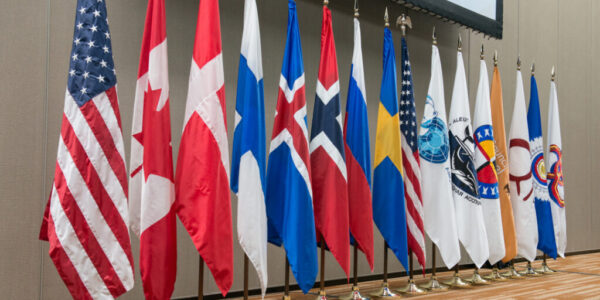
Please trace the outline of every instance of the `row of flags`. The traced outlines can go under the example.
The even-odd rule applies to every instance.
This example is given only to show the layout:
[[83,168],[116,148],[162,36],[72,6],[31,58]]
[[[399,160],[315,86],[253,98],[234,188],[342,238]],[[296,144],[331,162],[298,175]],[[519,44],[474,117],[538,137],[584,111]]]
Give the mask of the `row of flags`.
[[462,52],[457,53],[457,66],[449,119],[446,115],[441,61],[436,44],[432,46],[431,77],[422,121],[418,133],[411,67],[405,37],[401,39],[400,98],[392,33],[387,26],[384,30],[383,67],[372,178],[371,155],[359,17],[354,17],[354,46],[345,116],[343,121],[335,44],[330,9],[324,4],[321,39],[321,51],[312,126],[309,139],[301,42],[295,1],[288,0],[288,27],[272,135],[267,160],[262,61],[258,13],[255,0],[245,0],[243,33],[239,65],[232,161],[229,167],[223,63],[218,0],[200,0],[182,137],[174,173],[171,140],[167,44],[164,0],[149,0],[142,43],[133,116],[130,170],[127,174],[113,58],[105,2],[96,0],[78,0],[73,45],[54,180],[39,236],[50,243],[49,254],[72,296],[77,299],[115,298],[133,288],[133,265],[129,229],[140,239],[140,270],[146,299],[169,299],[173,292],[177,269],[176,214],[179,218],[225,297],[233,282],[233,241],[230,190],[238,196],[237,234],[240,245],[257,271],[263,296],[267,287],[267,242],[283,247],[299,287],[306,293],[313,285],[318,271],[316,244],[326,247],[349,277],[351,242],[362,251],[373,270],[373,221],[400,262],[408,269],[408,254],[414,254],[424,271],[425,262],[425,231],[436,245],[449,269],[460,261],[460,241],[475,264],[506,262],[519,255],[533,261],[537,248],[553,257],[565,255],[566,235],[561,147],[556,86],[551,84],[548,155],[550,169],[546,173],[536,83],[532,74],[530,108],[526,114],[521,72],[517,71],[517,91],[507,150],[503,120],[501,83],[498,68],[494,68],[491,93],[484,59],[480,64],[480,76],[472,128]]

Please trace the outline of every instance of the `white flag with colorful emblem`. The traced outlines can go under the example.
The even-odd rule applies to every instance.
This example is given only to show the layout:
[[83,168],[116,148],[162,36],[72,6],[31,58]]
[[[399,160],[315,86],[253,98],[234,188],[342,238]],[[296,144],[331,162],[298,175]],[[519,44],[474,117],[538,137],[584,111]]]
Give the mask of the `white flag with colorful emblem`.
[[567,241],[566,223],[563,180],[562,165],[562,147],[560,131],[560,124],[556,85],[554,81],[551,81],[548,126],[548,168],[547,179],[549,192],[551,200],[551,208],[558,255],[564,258]]
[[475,166],[477,171],[478,187],[484,215],[485,226],[488,240],[489,252],[489,262],[493,265],[505,256],[505,249],[503,233],[498,188],[497,176],[494,165],[495,161],[495,152],[492,123],[490,104],[490,94],[486,63],[483,59],[480,62],[480,75],[476,98],[474,117],[474,138],[476,147],[475,150]]

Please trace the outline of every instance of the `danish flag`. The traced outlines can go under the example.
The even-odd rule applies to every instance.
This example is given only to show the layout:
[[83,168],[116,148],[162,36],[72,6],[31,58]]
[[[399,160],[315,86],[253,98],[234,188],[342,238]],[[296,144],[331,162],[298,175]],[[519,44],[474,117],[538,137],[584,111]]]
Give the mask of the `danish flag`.
[[229,183],[229,158],[226,121],[225,94],[218,0],[200,0],[195,40],[184,123],[177,165],[175,186],[177,214],[190,235],[197,249],[211,271],[221,292],[225,296],[231,287],[233,279],[233,248],[232,225]]
[[140,269],[146,299],[170,299],[174,288],[177,261],[176,218],[173,204],[175,199],[171,139],[166,29],[164,0],[149,0],[148,6],[139,67],[133,118],[131,148],[131,176],[129,190],[129,206],[130,228],[140,239]]
[[323,16],[321,38],[321,53],[311,131],[310,154],[312,169],[312,180],[314,196],[316,230],[319,234],[319,239],[323,238],[327,246],[345,272],[349,276],[350,265],[349,234],[349,217],[347,187],[347,173],[345,161],[342,118],[339,96],[339,80],[334,40],[331,19],[331,12],[327,6],[323,6]]
[[310,166],[308,142],[308,133],[306,117],[307,113],[305,95],[305,80],[300,39],[295,1],[288,0],[288,31],[281,76],[267,170],[267,191],[266,196],[268,227],[268,241],[278,246],[284,246],[293,273],[300,288],[306,293],[312,288],[318,271],[317,260],[315,225],[312,202],[312,189],[310,177],[311,171]]

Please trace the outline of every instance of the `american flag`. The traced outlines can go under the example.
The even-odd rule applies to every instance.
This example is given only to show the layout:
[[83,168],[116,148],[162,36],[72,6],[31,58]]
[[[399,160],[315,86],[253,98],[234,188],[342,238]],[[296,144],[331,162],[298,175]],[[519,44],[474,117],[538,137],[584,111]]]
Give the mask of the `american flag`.
[[127,174],[125,166],[124,149],[116,87],[116,80],[105,3],[101,0],[78,0],[68,80],[61,131],[58,146],[55,174],[50,197],[44,217],[40,238],[50,242],[49,254],[65,284],[75,299],[108,299],[119,296],[134,287],[133,264],[128,227],[127,188]]
[[402,136],[401,142],[402,146],[402,162],[405,172],[405,195],[407,211],[408,245],[409,249],[414,253],[423,269],[425,268],[425,240],[423,220],[423,210],[421,194],[421,181],[419,153],[418,149],[416,113],[411,71],[406,40],[402,36],[402,54],[401,73],[402,85],[400,99],[400,125]]

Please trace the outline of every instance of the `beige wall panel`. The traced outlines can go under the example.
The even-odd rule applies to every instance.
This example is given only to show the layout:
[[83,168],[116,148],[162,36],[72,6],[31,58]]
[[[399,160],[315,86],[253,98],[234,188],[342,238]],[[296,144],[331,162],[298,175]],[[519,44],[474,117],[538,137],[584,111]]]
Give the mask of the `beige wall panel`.
[[[40,250],[37,238],[43,210],[43,175],[42,168],[44,156],[44,124],[46,69],[45,63],[46,55],[46,35],[47,13],[46,5],[37,1],[19,1],[11,0],[0,2],[0,70],[0,98],[2,102],[0,113],[0,175],[0,254],[0,295],[6,299],[33,299],[38,297],[39,291]],[[16,85],[20,88],[10,88]]]
[[[594,162],[597,166],[596,153],[593,147],[598,145],[595,132],[592,128],[599,125],[593,110],[599,108],[598,104],[590,100],[596,87],[598,77],[592,77],[595,73],[590,62],[595,61],[593,52],[587,50],[592,46],[590,28],[592,20],[590,8],[593,1],[587,0],[569,1],[569,3],[559,0],[558,21],[552,25],[560,25],[558,29],[558,36],[556,42],[558,59],[557,76],[556,82],[557,86],[561,121],[561,128],[564,165],[564,174],[566,182],[565,195],[567,209],[568,251],[590,249],[599,245],[597,238],[589,238],[598,235],[591,226],[596,214],[591,208],[599,208],[595,202],[593,195],[597,195],[598,187],[585,179],[593,178]],[[549,95],[549,86],[540,91],[541,97],[542,115],[545,137],[547,137],[547,119]],[[540,78],[547,82],[549,74],[545,69]]]
[[[600,104],[596,100],[598,97],[597,83],[600,82],[600,75],[597,70],[600,68],[600,60],[596,59],[596,55],[600,50],[600,39],[595,35],[600,34],[600,22],[597,17],[600,13],[600,4],[596,1],[590,1],[590,22],[591,29],[590,36],[591,49],[588,53],[588,58],[591,62],[588,67],[587,90],[585,98],[587,103],[591,106],[590,110],[586,110],[588,123],[588,134],[587,139],[591,142],[588,148],[591,163],[587,166],[586,172],[580,171],[575,167],[567,166],[569,174],[578,172],[583,173],[592,178],[592,171],[598,170],[600,166],[600,160],[597,156],[597,151],[592,150],[600,146],[597,136],[600,131],[600,122],[597,117],[597,112],[600,111]],[[590,222],[581,226],[587,225],[591,232],[592,236],[597,236],[597,228],[600,228],[600,220],[596,217],[599,210],[600,212],[600,204],[597,200],[597,196],[600,191],[600,187],[595,184],[590,184],[591,190],[588,195],[580,196],[571,202],[577,202],[570,206],[576,206],[576,203],[582,199],[590,201],[589,213],[591,214]],[[596,239],[592,239],[591,244],[587,247],[594,248],[600,248],[600,240]],[[579,234],[575,231],[581,225],[571,223],[575,228],[567,231],[572,234]],[[572,190],[570,182],[575,181],[572,179],[568,179],[567,188]],[[577,215],[570,215],[571,221],[578,219]],[[567,107],[564,111],[569,109],[564,100],[561,108]],[[573,243],[570,248],[575,249],[579,244]],[[578,49],[573,53],[581,52],[587,52],[582,49]],[[578,141],[574,141],[575,144],[569,148],[575,148]],[[565,57],[573,56],[565,52]],[[563,126],[567,126],[564,121],[560,121]],[[567,143],[563,141],[563,147]],[[567,95],[564,97],[571,97]],[[563,134],[563,140],[565,135]]]

